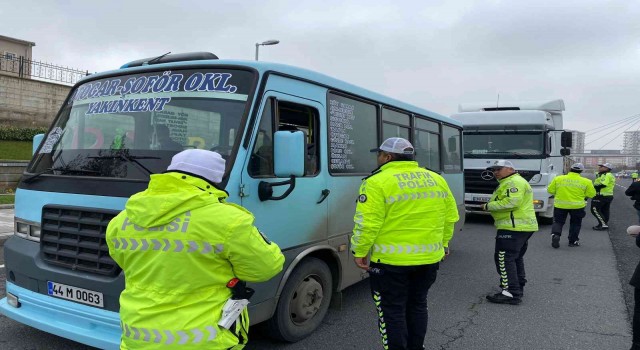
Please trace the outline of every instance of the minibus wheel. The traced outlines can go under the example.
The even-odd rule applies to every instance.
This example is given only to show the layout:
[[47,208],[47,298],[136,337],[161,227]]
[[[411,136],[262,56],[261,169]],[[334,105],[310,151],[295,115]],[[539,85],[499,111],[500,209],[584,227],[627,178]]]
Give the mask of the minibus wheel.
[[297,266],[289,277],[280,296],[276,310],[273,316],[267,323],[271,336],[278,339],[289,342],[296,342],[308,336],[320,325],[326,314],[330,303],[333,290],[332,274],[326,263],[319,259],[311,257],[307,257]]

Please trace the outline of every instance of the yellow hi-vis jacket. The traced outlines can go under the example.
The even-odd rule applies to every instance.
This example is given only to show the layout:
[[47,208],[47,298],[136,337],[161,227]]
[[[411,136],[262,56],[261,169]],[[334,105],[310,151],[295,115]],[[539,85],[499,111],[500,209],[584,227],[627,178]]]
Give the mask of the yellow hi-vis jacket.
[[616,183],[615,178],[610,171],[597,173],[593,183],[596,190],[597,194],[604,196],[613,196],[615,183]]
[[445,180],[439,174],[420,167],[416,161],[392,161],[383,165],[370,176],[364,179],[361,185],[354,218],[355,225],[351,242],[352,251],[355,257],[366,257],[371,251],[371,261],[398,266],[412,266],[437,263],[443,259],[444,251],[453,235],[454,225],[459,219],[455,200]]
[[512,231],[529,232],[538,231],[538,226],[533,205],[533,195],[531,187],[528,182],[517,173],[515,173],[499,180],[499,185],[492,195],[490,200],[486,205],[486,209],[492,214],[496,228]]
[[555,177],[549,185],[547,191],[555,197],[554,206],[561,209],[578,209],[583,208],[587,205],[585,202],[586,198],[591,198],[595,196],[596,192],[591,180],[583,177],[578,173],[570,172],[568,174]]
[[147,190],[132,196],[127,202],[124,210],[109,223],[106,235],[110,255],[124,271],[125,288],[120,297],[120,315],[122,331],[121,349],[242,349],[247,342],[248,316],[246,309],[230,331],[218,326],[224,304],[231,296],[231,290],[225,286],[234,276],[249,283],[269,280],[283,269],[284,257],[276,244],[268,241],[253,225],[254,217],[249,211],[237,205],[225,202],[227,194],[199,178],[176,172],[153,174]]

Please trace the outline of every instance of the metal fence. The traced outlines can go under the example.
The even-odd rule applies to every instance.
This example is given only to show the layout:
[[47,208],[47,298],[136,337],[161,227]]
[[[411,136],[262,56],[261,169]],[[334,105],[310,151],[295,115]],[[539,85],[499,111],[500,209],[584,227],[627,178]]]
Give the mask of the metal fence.
[[0,72],[4,72],[10,75],[22,78],[58,82],[65,84],[72,85],[85,76],[89,75],[88,71],[82,71],[66,67],[58,66],[52,64],[31,60],[23,57],[9,58],[0,56]]

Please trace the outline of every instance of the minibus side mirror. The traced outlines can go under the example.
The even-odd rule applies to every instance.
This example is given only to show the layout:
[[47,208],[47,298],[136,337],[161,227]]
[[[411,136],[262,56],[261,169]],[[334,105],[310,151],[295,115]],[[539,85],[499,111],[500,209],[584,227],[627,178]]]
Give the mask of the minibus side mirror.
[[567,156],[570,155],[570,149],[568,148],[564,148],[560,150],[560,154],[563,156]]
[[277,177],[281,177],[300,176],[304,175],[304,152],[305,148],[304,141],[304,133],[301,131],[277,131],[274,136],[274,172]]
[[45,134],[37,134],[33,137],[32,148],[32,155],[35,155],[35,153],[40,145],[43,139]]
[[[304,152],[305,148],[304,135],[303,131],[277,131],[274,135],[274,172],[277,177],[289,177],[289,180],[278,182],[272,182],[260,181],[258,188],[258,193],[260,201],[273,200],[280,200],[285,198],[295,189],[295,177],[304,175]],[[273,197],[273,187],[288,185],[290,186],[281,196]]]

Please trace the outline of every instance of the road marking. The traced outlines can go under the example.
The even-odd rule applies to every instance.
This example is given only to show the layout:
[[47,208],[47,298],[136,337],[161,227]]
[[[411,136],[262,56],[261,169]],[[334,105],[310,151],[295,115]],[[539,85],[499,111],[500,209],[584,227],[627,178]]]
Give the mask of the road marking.
[[3,265],[0,265],[0,268],[4,268],[5,267],[4,263]]

